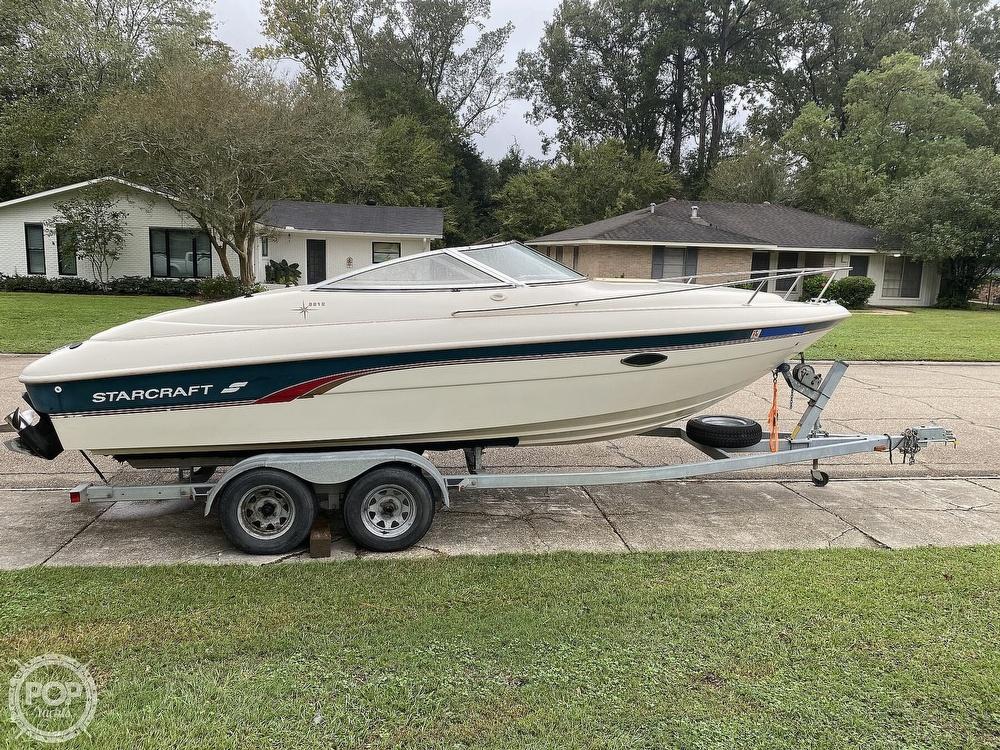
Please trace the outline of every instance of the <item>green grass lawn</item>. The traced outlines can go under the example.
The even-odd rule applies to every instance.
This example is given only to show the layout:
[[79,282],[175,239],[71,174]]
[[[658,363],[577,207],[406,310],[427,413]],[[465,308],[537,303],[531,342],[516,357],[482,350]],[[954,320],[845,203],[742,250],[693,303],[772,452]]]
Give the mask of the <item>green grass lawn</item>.
[[959,310],[917,309],[905,315],[854,314],[808,350],[805,356],[812,359],[977,361],[1000,361],[1000,313],[996,310]]
[[[34,569],[0,574],[0,661],[12,676],[16,663],[49,652],[65,653],[89,664],[101,692],[96,719],[73,747],[519,748],[994,747],[1000,732],[1000,648],[1000,547],[896,551],[851,550],[810,552],[523,556],[396,561],[371,560],[264,567],[167,567],[144,569]],[[11,742],[12,725],[0,721],[0,745]]]
[[144,296],[109,296],[12,292],[0,294],[0,353],[44,353],[63,345],[85,339],[96,333],[119,324],[167,310],[190,306],[198,303],[183,298]]

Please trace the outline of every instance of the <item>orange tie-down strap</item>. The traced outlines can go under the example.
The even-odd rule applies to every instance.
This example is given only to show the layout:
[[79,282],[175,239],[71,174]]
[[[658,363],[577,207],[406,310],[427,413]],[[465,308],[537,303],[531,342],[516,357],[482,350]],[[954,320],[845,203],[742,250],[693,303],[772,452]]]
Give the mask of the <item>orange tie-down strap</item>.
[[770,432],[769,444],[770,452],[774,453],[778,451],[779,440],[778,423],[778,386],[777,371],[773,376],[773,389],[772,404],[768,416],[768,424]]

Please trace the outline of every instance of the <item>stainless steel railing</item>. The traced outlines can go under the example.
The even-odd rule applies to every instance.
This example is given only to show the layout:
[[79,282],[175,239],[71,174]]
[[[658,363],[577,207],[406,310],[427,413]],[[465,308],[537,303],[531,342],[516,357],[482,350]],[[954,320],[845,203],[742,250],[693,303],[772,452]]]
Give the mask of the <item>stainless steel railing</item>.
[[[679,282],[683,284],[682,288],[667,289],[629,294],[595,297],[577,300],[571,300],[492,308],[485,308],[454,311],[451,316],[483,314],[492,314],[509,311],[517,311],[632,299],[743,285],[752,285],[750,297],[742,305],[749,306],[769,282],[789,278],[794,280],[783,297],[786,301],[794,290],[798,279],[813,275],[829,274],[829,278],[818,296],[811,301],[821,301],[838,272],[850,270],[851,266],[839,266],[835,267],[819,267],[796,269],[778,269],[771,271],[727,272],[721,273],[688,275],[655,280],[659,282]],[[706,284],[694,284],[693,279],[699,278],[728,277],[737,276],[738,278],[720,283]]]

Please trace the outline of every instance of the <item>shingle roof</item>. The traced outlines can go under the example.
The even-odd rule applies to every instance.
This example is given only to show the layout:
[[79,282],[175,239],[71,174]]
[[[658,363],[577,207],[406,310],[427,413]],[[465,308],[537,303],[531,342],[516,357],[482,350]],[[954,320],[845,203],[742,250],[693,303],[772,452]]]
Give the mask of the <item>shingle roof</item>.
[[443,237],[443,210],[436,208],[357,205],[296,201],[274,201],[262,221],[266,225],[282,229],[289,227],[306,230],[418,235],[433,237]]
[[[656,205],[654,213],[647,208],[536,238],[533,242],[548,243],[583,241],[684,243],[689,244],[717,244],[800,248],[875,249],[875,231],[863,226],[781,205],[678,200],[670,200]],[[700,222],[691,219],[692,206],[698,206]]]

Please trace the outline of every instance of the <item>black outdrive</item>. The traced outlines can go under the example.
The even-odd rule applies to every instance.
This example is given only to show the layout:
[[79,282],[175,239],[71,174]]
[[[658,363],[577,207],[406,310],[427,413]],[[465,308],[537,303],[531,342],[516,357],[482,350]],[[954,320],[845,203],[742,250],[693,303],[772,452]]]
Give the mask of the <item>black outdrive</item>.
[[31,407],[15,410],[6,416],[5,421],[19,435],[15,440],[7,441],[8,446],[13,450],[19,452],[25,452],[40,458],[51,460],[57,456],[64,450],[48,415],[38,413]]
[[761,441],[763,432],[760,423],[744,417],[722,415],[694,417],[688,421],[686,427],[686,433],[694,441],[707,446],[723,449],[730,449],[750,447],[757,444]]

